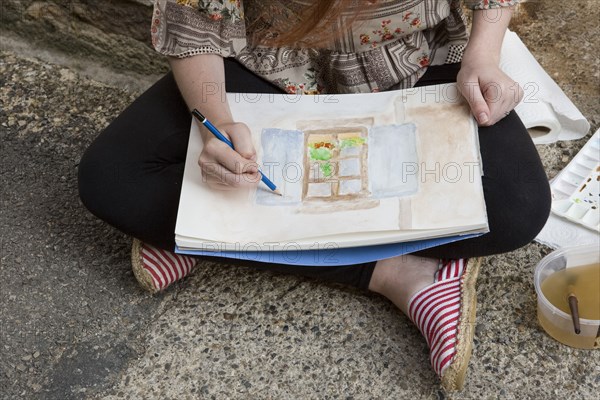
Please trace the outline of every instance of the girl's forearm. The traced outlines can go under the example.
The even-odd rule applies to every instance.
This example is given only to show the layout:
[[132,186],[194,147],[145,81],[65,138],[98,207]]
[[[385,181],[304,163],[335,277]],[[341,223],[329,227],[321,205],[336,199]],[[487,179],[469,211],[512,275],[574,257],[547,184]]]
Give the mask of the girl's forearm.
[[499,63],[502,44],[508,26],[514,12],[514,7],[502,7],[494,9],[474,11],[472,28],[469,42],[465,51],[465,58],[467,62],[477,61]]
[[187,105],[189,110],[196,108],[200,110],[213,124],[218,125],[234,122],[227,100],[225,89],[225,78],[223,60],[221,56],[213,54],[208,54],[182,58],[178,58],[170,57],[169,60],[177,85]]

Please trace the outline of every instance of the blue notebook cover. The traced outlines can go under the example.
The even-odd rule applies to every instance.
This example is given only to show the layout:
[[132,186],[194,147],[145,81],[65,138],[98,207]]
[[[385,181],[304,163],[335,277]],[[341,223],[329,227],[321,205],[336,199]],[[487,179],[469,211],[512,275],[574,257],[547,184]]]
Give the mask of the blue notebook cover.
[[421,250],[475,237],[483,234],[461,235],[399,243],[347,248],[329,248],[318,250],[267,251],[215,251],[193,250],[182,250],[176,246],[175,253],[198,256],[207,256],[249,260],[264,263],[273,263],[293,265],[318,266],[354,265],[411,253]]

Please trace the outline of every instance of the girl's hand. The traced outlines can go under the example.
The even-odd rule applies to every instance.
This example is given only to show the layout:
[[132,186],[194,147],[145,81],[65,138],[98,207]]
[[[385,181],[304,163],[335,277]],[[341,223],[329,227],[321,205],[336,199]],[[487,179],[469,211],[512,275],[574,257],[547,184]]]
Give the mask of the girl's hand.
[[234,123],[225,92],[225,78],[223,58],[219,55],[213,54],[203,54],[192,57],[179,58],[173,57],[168,58],[178,87],[190,111],[199,107],[219,131],[233,143],[235,150],[231,149],[227,144],[222,142],[200,124],[200,133],[204,146],[198,159],[198,163],[202,171],[203,179],[211,188],[223,190],[230,190],[256,187],[260,181],[261,177],[256,162],[256,154],[248,127],[244,123]]
[[507,116],[522,100],[524,93],[520,85],[504,73],[499,67],[497,62],[489,61],[471,61],[466,54],[463,59],[462,66],[457,78],[459,89],[468,102],[474,115],[480,126],[491,126]]
[[215,137],[202,126],[202,135],[204,146],[199,158],[198,163],[202,171],[204,181],[212,188],[219,190],[250,189],[257,186],[261,179],[256,160],[256,154],[248,127],[242,123],[229,122],[231,123],[214,124],[218,130],[233,143],[235,150],[231,149],[228,145]]

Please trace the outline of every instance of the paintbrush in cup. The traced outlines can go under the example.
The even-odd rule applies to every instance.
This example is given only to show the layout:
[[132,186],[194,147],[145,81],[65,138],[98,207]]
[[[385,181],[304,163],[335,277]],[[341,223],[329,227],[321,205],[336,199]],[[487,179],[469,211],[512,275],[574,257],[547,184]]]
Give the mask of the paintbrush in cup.
[[578,306],[578,301],[574,289],[574,281],[573,283],[574,278],[572,278],[570,283],[567,287],[567,294],[568,292],[567,298],[572,318],[574,330],[577,335],[579,335],[581,331],[580,328],[580,322]]

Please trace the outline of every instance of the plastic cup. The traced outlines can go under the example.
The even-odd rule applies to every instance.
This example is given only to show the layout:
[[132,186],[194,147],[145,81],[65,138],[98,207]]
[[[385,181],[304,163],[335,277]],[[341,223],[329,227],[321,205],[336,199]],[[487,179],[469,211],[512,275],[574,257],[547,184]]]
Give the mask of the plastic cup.
[[551,275],[567,268],[600,263],[600,250],[595,246],[579,246],[556,250],[548,255],[535,267],[534,282],[537,298],[538,321],[544,330],[552,337],[558,341],[569,346],[582,349],[600,349],[600,320],[580,319],[581,330],[580,334],[575,334],[571,315],[554,306],[545,296],[541,289],[542,283]]

